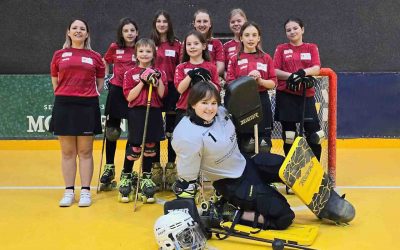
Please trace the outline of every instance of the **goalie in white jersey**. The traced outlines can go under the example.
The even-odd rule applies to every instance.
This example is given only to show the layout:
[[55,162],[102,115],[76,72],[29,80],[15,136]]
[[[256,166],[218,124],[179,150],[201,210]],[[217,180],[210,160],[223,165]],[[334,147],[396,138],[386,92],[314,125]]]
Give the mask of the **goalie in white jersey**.
[[284,196],[267,184],[281,181],[277,173],[284,159],[282,156],[266,153],[250,159],[245,158],[240,152],[237,144],[235,127],[226,109],[220,106],[220,96],[217,89],[209,82],[200,82],[192,87],[188,100],[187,114],[174,129],[172,145],[177,155],[177,168],[179,179],[174,186],[174,190],[178,198],[193,198],[197,189],[196,181],[201,170],[207,179],[212,181],[214,187],[227,201],[245,211],[240,224],[246,224],[253,225],[253,221],[258,222],[258,226],[264,229],[284,229],[291,225],[295,215]]

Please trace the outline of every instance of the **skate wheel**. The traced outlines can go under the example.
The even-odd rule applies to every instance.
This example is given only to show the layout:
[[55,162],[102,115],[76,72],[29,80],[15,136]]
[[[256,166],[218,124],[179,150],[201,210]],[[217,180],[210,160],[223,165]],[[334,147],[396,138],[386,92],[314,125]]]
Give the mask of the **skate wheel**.
[[208,202],[202,202],[200,206],[203,212],[207,211],[209,209],[209,205]]
[[155,198],[153,197],[148,197],[146,203],[155,203]]

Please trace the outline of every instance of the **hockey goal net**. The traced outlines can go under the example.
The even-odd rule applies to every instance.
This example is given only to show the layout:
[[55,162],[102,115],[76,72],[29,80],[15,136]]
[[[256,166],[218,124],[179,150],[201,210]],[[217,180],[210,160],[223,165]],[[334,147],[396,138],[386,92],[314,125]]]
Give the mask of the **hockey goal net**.
[[[320,74],[317,78],[318,82],[315,87],[316,91],[315,97],[316,101],[316,106],[321,127],[324,131],[327,138],[322,144],[321,162],[324,167],[325,171],[327,171],[335,183],[336,177],[336,122],[337,86],[337,75],[331,68],[321,68]],[[282,133],[282,129],[279,122],[274,122],[274,128],[272,133],[273,145],[271,152],[284,155],[283,148]],[[164,167],[168,160],[167,156],[167,140],[161,141],[161,154],[160,161]],[[269,92],[273,113],[275,110],[275,90],[271,90]]]
[[[324,130],[327,139],[323,141],[322,145],[321,162],[325,170],[335,182],[336,178],[336,139],[337,95],[337,75],[331,68],[321,68],[320,74],[317,78],[318,82],[315,87],[316,93],[315,92],[316,106],[321,128]],[[274,122],[274,128],[272,132],[273,144],[271,152],[284,155],[283,149],[282,132],[281,126],[279,122]],[[275,110],[275,90],[269,91],[273,113]]]

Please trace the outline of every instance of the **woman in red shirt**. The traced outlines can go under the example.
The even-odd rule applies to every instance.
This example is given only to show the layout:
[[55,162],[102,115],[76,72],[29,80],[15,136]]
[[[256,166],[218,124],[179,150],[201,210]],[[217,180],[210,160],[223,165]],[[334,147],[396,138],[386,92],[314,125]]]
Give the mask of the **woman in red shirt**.
[[54,91],[55,98],[50,127],[50,131],[57,135],[60,142],[62,158],[61,162],[63,175],[66,187],[65,193],[59,204],[62,207],[68,207],[72,205],[74,201],[74,189],[77,167],[77,158],[79,158],[79,167],[82,189],[80,194],[79,207],[86,207],[91,205],[90,185],[93,173],[93,143],[94,135],[102,133],[101,122],[101,117],[98,98],[99,92],[103,87],[105,71],[103,62],[100,54],[92,50],[90,44],[90,36],[88,23],[81,19],[76,19],[69,23],[66,33],[66,40],[62,49],[55,52],[51,64],[51,79]]

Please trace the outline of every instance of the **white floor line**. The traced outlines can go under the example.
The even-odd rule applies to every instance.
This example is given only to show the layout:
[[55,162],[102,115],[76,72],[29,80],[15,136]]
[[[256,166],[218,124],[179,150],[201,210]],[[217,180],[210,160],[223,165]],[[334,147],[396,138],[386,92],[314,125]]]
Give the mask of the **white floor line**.
[[[65,189],[65,186],[0,186],[0,190],[48,190]],[[336,186],[336,189],[400,189],[400,186]],[[91,190],[96,190],[98,186],[91,186]],[[75,189],[77,189],[77,190],[81,188],[80,186],[76,186]],[[284,186],[278,186],[278,188],[284,188]]]

